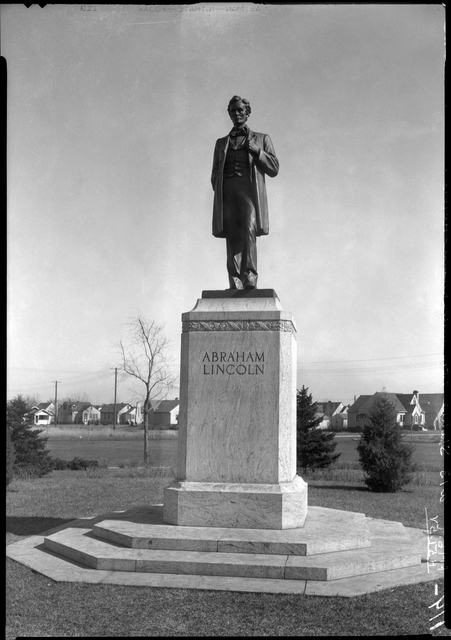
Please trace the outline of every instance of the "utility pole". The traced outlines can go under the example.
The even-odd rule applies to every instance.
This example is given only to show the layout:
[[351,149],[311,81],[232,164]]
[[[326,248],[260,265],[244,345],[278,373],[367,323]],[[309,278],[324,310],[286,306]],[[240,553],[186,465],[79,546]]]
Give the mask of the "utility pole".
[[55,415],[54,419],[55,423],[55,427],[58,423],[58,407],[57,390],[57,386],[60,381],[51,381],[55,383]]
[[115,430],[116,424],[116,410],[117,390],[117,366],[115,369],[115,378],[114,397],[114,402],[113,421],[113,430]]

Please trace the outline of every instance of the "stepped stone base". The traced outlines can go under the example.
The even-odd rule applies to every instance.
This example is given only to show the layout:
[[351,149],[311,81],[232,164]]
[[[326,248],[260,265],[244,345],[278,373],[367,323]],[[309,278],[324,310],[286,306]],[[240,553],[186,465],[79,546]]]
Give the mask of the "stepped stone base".
[[367,518],[361,514],[312,507],[304,527],[287,531],[232,529],[201,527],[173,527],[163,524],[162,508],[149,510],[148,519],[154,521],[145,525],[128,522],[103,521],[94,526],[91,534],[81,529],[68,529],[46,537],[43,542],[46,549],[81,563],[96,570],[252,578],[325,581],[412,566],[422,563],[420,555],[408,547],[409,539],[401,523],[388,523],[383,539],[371,538]]
[[7,556],[57,581],[115,584],[123,585],[301,594],[331,596],[352,596],[402,585],[438,579],[444,576],[440,566],[430,569],[427,562],[428,538],[425,531],[406,528],[400,523],[368,518],[363,514],[311,507],[303,528],[288,530],[262,530],[177,526],[168,525],[163,522],[163,505],[152,507],[135,507],[124,512],[117,512],[69,523],[39,536],[32,536],[7,547]]
[[229,553],[246,553],[308,556],[371,546],[371,539],[366,517],[362,514],[314,507],[304,528],[283,530],[259,530],[181,526],[165,525],[161,523],[161,511],[158,507],[149,512],[146,524],[119,520],[103,520],[93,527],[93,536],[125,547],[141,549],[193,551]]
[[291,482],[271,484],[216,483],[176,481],[164,490],[164,521],[170,524],[197,527],[239,527],[249,529],[295,529],[303,526],[307,515],[307,483],[298,476]]

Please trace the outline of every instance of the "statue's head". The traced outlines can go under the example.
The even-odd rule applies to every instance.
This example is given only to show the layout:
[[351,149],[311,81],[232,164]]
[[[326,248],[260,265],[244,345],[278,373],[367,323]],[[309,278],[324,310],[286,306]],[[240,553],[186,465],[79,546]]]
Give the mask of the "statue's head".
[[231,110],[232,104],[236,103],[237,102],[241,102],[244,106],[246,110],[245,114],[247,118],[248,118],[251,113],[251,108],[250,103],[247,99],[241,98],[240,96],[234,95],[229,102],[228,107],[227,109],[230,116],[232,117],[231,114]]

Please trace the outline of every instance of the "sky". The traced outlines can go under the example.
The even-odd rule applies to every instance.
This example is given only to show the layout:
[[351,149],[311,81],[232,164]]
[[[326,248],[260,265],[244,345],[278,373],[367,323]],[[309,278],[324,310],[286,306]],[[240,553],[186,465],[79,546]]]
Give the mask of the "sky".
[[[279,176],[267,179],[270,225],[269,235],[258,239],[259,288],[275,289],[284,310],[292,312],[297,328],[297,387],[307,386],[314,399],[352,403],[353,397],[378,391],[434,393],[443,392],[444,168],[444,9],[441,4],[335,4],[262,5],[246,3],[203,3],[195,5],[90,5],[1,5],[1,53],[7,64],[7,221],[8,399],[22,392],[44,402],[54,397],[56,380],[59,395],[101,403],[114,402],[114,368],[121,365],[117,343],[127,337],[126,322],[140,314],[163,325],[176,375],[180,362],[181,314],[194,308],[203,291],[228,288],[225,242],[211,233],[213,194],[210,181],[214,144],[232,128],[226,105],[234,94],[251,102],[250,128],[270,135],[280,163]],[[117,402],[130,402],[130,384],[119,380]],[[179,396],[175,386],[169,397]]]

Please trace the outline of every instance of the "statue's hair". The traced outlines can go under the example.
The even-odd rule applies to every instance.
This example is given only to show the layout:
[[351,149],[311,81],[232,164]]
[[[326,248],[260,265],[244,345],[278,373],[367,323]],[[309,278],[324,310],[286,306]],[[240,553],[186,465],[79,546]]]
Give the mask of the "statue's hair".
[[247,99],[241,98],[240,96],[234,95],[229,102],[227,109],[230,116],[230,108],[233,103],[238,101],[242,101],[246,108],[246,114],[248,117],[251,113],[251,108],[250,103]]

